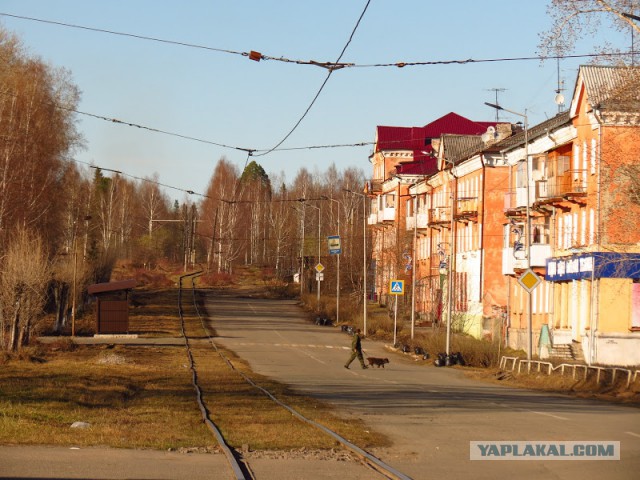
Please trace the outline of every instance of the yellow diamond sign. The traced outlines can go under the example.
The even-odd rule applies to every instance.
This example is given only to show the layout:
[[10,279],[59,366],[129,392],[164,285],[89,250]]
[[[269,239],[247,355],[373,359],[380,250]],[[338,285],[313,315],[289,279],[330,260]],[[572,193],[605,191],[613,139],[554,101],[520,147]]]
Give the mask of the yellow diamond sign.
[[531,269],[527,269],[518,279],[519,284],[526,290],[530,293],[541,283],[541,278]]

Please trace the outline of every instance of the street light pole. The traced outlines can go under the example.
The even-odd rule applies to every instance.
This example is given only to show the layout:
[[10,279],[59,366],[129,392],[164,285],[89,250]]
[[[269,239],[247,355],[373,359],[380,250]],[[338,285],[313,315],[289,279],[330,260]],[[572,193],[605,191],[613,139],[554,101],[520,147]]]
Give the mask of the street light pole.
[[[317,206],[311,205],[307,205],[313,208],[318,210],[318,256],[317,265],[320,265],[321,261],[321,208]],[[316,309],[318,313],[320,310],[320,293],[321,285],[320,276],[320,272],[316,271],[317,283],[317,304]]]
[[[530,193],[530,187],[528,139],[528,117],[526,111],[521,113],[507,109],[498,105],[485,102],[485,105],[489,106],[498,110],[503,110],[523,118],[524,122],[524,157],[525,167],[526,189],[526,222],[525,243],[527,268],[531,268],[531,225],[530,204],[531,200]],[[528,292],[527,323],[527,361],[532,359],[533,344],[532,321],[532,293],[530,289]]]
[[[339,323],[339,310],[340,288],[340,253],[337,253],[337,269],[336,292],[336,323]],[[340,203],[338,200],[324,196],[327,200],[338,203],[337,226],[337,234],[340,238]]]
[[417,195],[413,195],[413,215],[414,219],[413,240],[412,270],[412,292],[411,315],[411,340],[415,339],[414,338],[415,328],[415,321],[416,299],[415,294],[416,272],[417,244],[417,225],[418,221],[417,202]]
[[366,210],[366,202],[367,196],[363,194],[346,189],[343,189],[345,192],[362,197],[363,201],[363,330],[365,337],[367,334],[367,271],[366,262],[367,258],[366,251],[366,227],[367,223]]

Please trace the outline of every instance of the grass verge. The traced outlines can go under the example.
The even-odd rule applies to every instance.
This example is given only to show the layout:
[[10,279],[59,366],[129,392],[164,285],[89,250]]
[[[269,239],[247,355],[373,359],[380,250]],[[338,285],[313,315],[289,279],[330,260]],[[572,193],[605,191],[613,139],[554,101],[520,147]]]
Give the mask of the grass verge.
[[[40,345],[18,359],[5,359],[0,370],[0,445],[24,445],[105,446],[123,448],[173,449],[198,447],[215,448],[215,438],[201,420],[185,348],[180,346],[77,345],[63,339],[55,343]],[[238,372],[230,369],[207,341],[192,340],[192,347],[204,400],[214,423],[219,427],[228,443],[238,448],[248,444],[252,450],[320,449],[337,447],[335,440],[299,420],[242,379]],[[238,370],[243,372],[286,404],[364,448],[385,446],[389,444],[386,438],[369,430],[361,421],[341,418],[330,406],[291,391],[285,386],[253,373],[245,363],[230,352],[224,352]],[[173,289],[152,291],[139,291],[134,296],[130,319],[131,330],[145,337],[181,335],[177,313],[177,291]],[[197,317],[185,315],[188,331],[196,331]],[[74,422],[87,422],[89,428],[70,428]]]

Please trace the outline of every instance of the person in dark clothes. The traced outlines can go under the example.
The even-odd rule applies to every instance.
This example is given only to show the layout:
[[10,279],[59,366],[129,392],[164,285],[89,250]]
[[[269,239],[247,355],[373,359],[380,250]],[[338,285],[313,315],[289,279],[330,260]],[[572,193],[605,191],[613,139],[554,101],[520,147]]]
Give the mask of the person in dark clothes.
[[349,369],[349,366],[357,356],[363,370],[369,368],[365,365],[362,352],[361,341],[361,330],[357,329],[352,338],[352,346],[351,344],[352,352],[350,358],[344,366],[344,368]]

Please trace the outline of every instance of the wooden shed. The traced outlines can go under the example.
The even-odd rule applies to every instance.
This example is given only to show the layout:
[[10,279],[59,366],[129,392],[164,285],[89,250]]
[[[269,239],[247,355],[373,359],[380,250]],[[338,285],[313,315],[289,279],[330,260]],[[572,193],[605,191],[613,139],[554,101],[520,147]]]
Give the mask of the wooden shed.
[[128,333],[129,329],[129,293],[137,284],[137,280],[131,279],[122,281],[94,284],[89,286],[87,290],[89,294],[96,296],[97,300],[96,317],[96,330],[97,334],[119,334]]

